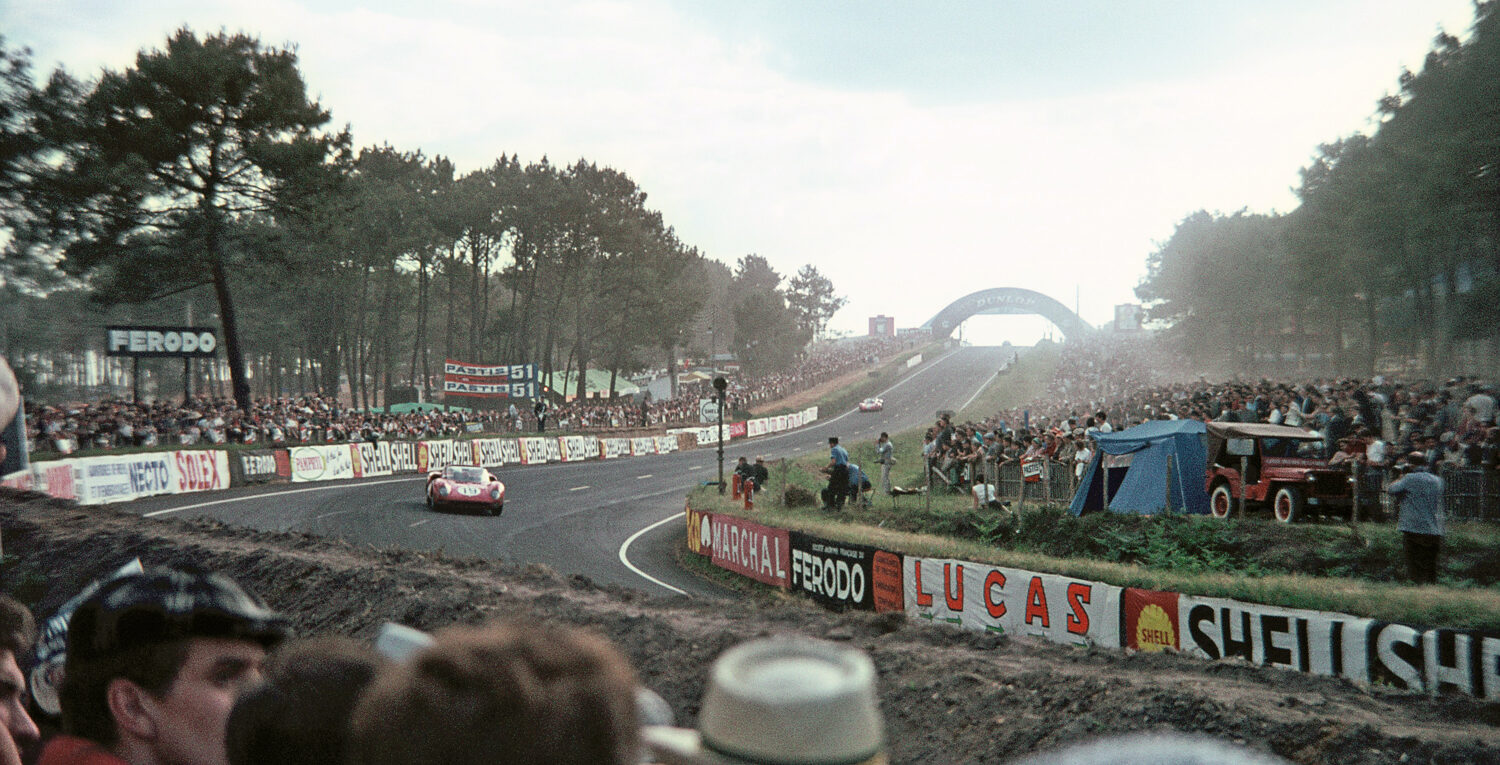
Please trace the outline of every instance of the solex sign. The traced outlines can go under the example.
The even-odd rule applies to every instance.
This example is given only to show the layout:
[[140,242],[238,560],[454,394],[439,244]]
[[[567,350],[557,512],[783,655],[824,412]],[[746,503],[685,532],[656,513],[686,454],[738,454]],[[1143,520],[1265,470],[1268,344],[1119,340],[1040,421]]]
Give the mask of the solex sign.
[[122,326],[108,326],[107,331],[107,355],[137,357],[188,357],[211,358],[215,356],[217,340],[213,329],[196,327]]

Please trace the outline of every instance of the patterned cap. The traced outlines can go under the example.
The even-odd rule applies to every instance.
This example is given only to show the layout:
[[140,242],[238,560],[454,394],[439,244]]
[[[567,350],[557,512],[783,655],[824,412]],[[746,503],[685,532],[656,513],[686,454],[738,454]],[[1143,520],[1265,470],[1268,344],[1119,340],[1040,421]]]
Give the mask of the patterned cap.
[[69,622],[67,653],[69,662],[103,657],[138,645],[195,637],[242,639],[273,646],[289,634],[288,621],[268,607],[261,599],[221,573],[158,568],[108,581],[76,609]]

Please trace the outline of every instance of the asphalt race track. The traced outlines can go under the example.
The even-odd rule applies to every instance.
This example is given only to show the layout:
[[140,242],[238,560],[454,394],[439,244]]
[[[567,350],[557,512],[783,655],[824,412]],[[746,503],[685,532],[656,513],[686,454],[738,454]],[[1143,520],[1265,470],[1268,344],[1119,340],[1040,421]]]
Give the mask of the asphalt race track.
[[[599,583],[618,584],[654,594],[689,593],[698,596],[723,596],[719,589],[677,568],[670,551],[683,532],[680,522],[685,492],[692,486],[717,479],[716,449],[702,448],[662,456],[501,468],[495,471],[508,488],[504,514],[498,518],[429,512],[423,501],[424,477],[418,475],[326,483],[246,487],[218,493],[150,498],[121,507],[151,517],[202,516],[254,529],[308,532],[361,545],[441,551],[451,556],[495,558],[514,563],[540,562],[563,574],[582,574]],[[724,451],[726,476],[738,456],[775,458],[825,450],[827,437],[836,435],[847,444],[874,441],[882,430],[896,432],[931,423],[938,409],[959,409],[990,381],[1004,356],[1000,348],[970,347],[947,353],[916,367],[880,394],[885,400],[884,412],[822,412],[818,423],[791,433],[729,443]]]

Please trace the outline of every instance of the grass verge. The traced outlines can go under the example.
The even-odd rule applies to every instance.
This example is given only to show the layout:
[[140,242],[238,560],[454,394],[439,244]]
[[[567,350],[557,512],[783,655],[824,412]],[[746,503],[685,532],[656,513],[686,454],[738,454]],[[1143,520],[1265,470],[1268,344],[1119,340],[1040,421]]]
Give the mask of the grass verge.
[[821,457],[782,462],[774,467],[771,487],[748,513],[709,486],[689,495],[694,508],[749,517],[763,524],[924,557],[950,558],[1058,574],[1123,586],[1170,591],[1295,608],[1329,611],[1411,624],[1500,631],[1500,532],[1486,524],[1454,524],[1445,542],[1440,585],[1417,587],[1403,584],[1404,564],[1401,537],[1391,524],[1303,524],[1287,526],[1259,518],[1222,520],[1200,517],[1093,514],[1077,519],[1060,507],[1031,507],[1018,511],[973,508],[971,499],[953,495],[933,496],[930,509],[924,496],[902,497],[898,509],[889,497],[879,497],[868,510],[818,511],[809,499],[822,487]]

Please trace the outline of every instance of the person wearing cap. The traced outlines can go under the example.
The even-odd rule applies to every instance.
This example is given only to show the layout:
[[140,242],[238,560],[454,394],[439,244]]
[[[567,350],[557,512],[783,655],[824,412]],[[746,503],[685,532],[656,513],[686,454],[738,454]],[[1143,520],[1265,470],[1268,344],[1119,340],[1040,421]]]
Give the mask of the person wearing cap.
[[1436,583],[1440,550],[1444,534],[1444,480],[1427,470],[1428,460],[1422,452],[1412,452],[1402,461],[1410,472],[1388,486],[1386,490],[1397,502],[1399,509],[1398,530],[1402,532],[1409,577],[1417,584]]
[[19,765],[22,753],[30,750],[38,743],[40,736],[38,728],[27,711],[25,679],[16,658],[29,653],[35,640],[37,632],[33,616],[25,606],[8,596],[0,595],[0,765]]
[[256,596],[222,574],[159,567],[112,579],[81,603],[69,620],[64,676],[59,694],[64,734],[47,742],[38,765],[226,765],[225,722],[240,691],[259,679],[265,654],[288,634],[286,621]]
[[874,664],[864,651],[816,639],[787,635],[746,642],[724,652],[713,665],[698,717],[698,730],[649,725],[642,731],[648,754],[664,765],[802,765],[808,763],[842,763],[848,765],[883,765],[887,762],[883,724],[878,702]]

